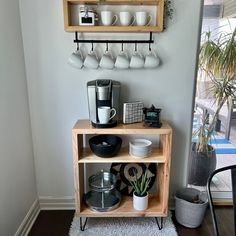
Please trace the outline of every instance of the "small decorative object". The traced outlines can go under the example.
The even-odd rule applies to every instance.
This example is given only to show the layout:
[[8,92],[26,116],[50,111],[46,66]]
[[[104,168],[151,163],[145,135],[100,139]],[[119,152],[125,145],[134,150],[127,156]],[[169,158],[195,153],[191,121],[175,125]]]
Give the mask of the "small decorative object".
[[96,25],[96,23],[98,20],[98,16],[96,12],[91,8],[87,6],[85,6],[80,8],[79,19],[79,25],[88,26],[92,26]]
[[143,103],[139,101],[136,102],[124,103],[123,108],[123,123],[126,124],[134,123],[138,122],[142,122],[143,118],[143,113],[142,111],[143,107]]
[[114,174],[116,176],[117,180],[116,188],[121,194],[129,196],[132,196],[133,194],[134,189],[130,182],[133,178],[133,172],[137,173],[138,177],[142,176],[145,172],[147,172],[147,176],[151,179],[147,190],[151,189],[156,179],[157,170],[156,165],[155,163],[112,163],[111,167],[110,168],[110,172]]
[[145,120],[145,125],[151,127],[155,127],[159,128],[163,125],[162,124],[160,121],[160,115],[161,109],[153,107],[155,106],[153,105],[149,108],[143,108],[143,112],[145,116],[144,122]]
[[147,190],[149,186],[151,179],[152,178],[148,177],[148,173],[146,170],[145,173],[140,176],[138,174],[136,171],[133,171],[133,176],[130,182],[134,189],[133,196],[133,205],[134,209],[142,211],[147,209],[148,207],[148,194]]

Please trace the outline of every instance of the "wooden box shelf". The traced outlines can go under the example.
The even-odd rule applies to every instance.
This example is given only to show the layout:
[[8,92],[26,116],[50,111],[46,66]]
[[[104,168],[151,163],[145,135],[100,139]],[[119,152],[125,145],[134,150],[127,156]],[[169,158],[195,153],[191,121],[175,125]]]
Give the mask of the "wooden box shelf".
[[[105,0],[101,1],[97,0],[63,0],[64,18],[64,27],[65,31],[70,32],[159,32],[163,31],[163,24],[164,4],[164,0],[142,0],[137,1],[131,0]],[[115,7],[118,7],[122,5],[135,6],[151,6],[155,7],[155,17],[153,21],[153,25],[147,26],[103,26],[102,25],[96,26],[81,26],[77,23],[73,23],[72,19],[73,17],[72,11],[71,9],[76,6],[83,6],[81,5],[97,6],[101,7],[105,5],[106,6],[111,5]],[[76,15],[79,17],[79,14]]]
[[[167,122],[163,121],[163,125],[160,129],[147,127],[140,123],[126,125],[120,124],[113,128],[100,129],[92,127],[92,126],[88,120],[79,120],[77,122],[72,130],[73,156],[74,182],[75,188],[75,193],[76,215],[79,217],[162,217],[167,216],[168,208],[169,186],[169,176],[171,156],[172,133],[172,129]],[[83,202],[84,188],[84,166],[89,163],[157,163],[157,171],[156,186],[157,192],[153,195],[149,197],[149,205],[147,210],[143,211],[134,210],[132,204],[132,197],[122,197],[122,202],[118,208],[109,212],[95,212],[86,207],[85,203]],[[159,147],[153,147],[151,156],[144,158],[140,158],[129,156],[127,148],[122,148],[116,157],[108,158],[104,158],[98,157],[91,152],[89,148],[85,148],[86,135],[92,135],[102,134],[134,135],[155,135],[159,136]]]

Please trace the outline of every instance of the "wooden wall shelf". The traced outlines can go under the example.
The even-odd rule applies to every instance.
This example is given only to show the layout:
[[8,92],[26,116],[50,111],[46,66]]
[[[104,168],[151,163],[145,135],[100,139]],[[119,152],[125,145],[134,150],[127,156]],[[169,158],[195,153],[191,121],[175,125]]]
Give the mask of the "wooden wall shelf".
[[[125,0],[106,0],[102,1],[92,0],[88,0],[84,1],[80,0],[63,0],[64,16],[64,27],[65,31],[70,32],[140,32],[138,33],[147,32],[159,32],[163,31],[163,26],[164,4],[164,0],[158,0],[154,1],[146,0],[141,1]],[[72,22],[71,8],[76,5],[92,5],[101,7],[104,5],[109,5],[118,6],[123,5],[138,6],[142,5],[143,6],[154,6],[156,10],[156,19],[154,19],[154,25],[148,26],[118,26],[120,25],[114,26],[81,26]]]
[[[92,126],[88,120],[79,120],[74,126],[72,130],[73,156],[74,181],[75,191],[76,216],[81,217],[163,217],[167,216],[168,212],[169,184],[169,177],[171,157],[172,133],[172,129],[167,122],[163,121],[163,126],[160,128],[154,128],[146,127],[141,123],[125,125],[121,124],[113,128],[100,129],[92,127]],[[147,210],[141,211],[134,210],[132,204],[132,198],[123,196],[120,206],[115,210],[108,212],[95,212],[90,210],[85,204],[83,200],[83,197],[85,193],[84,182],[84,166],[89,163],[157,163],[157,169],[156,186],[157,192],[149,198],[149,206]],[[87,136],[93,134],[93,135],[102,134],[134,135],[154,135],[159,137],[160,142],[158,147],[153,147],[152,155],[146,158],[137,158],[129,155],[127,148],[121,149],[121,150],[116,157],[108,158],[101,158],[94,155],[89,149],[85,147]]]

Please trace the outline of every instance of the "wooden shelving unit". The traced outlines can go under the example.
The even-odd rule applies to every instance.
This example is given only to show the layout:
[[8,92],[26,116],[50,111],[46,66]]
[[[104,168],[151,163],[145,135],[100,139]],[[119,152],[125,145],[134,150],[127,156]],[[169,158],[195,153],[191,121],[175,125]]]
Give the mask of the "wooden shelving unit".
[[[114,128],[104,129],[93,128],[88,120],[78,120],[72,130],[73,156],[74,181],[75,191],[76,216],[81,217],[163,217],[167,216],[168,208],[169,186],[169,177],[171,157],[172,133],[172,129],[165,121],[161,129],[144,127],[142,123],[131,124],[127,125],[120,124]],[[132,204],[132,197],[123,197],[120,206],[115,210],[108,212],[95,212],[86,207],[83,201],[84,189],[84,164],[87,163],[157,163],[157,180],[156,178],[157,191],[155,194],[149,197],[149,206],[147,210],[141,211],[134,210]],[[159,142],[159,147],[154,147],[151,156],[146,158],[137,158],[133,157],[128,154],[128,149],[124,148],[119,152],[118,156],[111,158],[101,158],[94,155],[88,148],[84,148],[85,146],[86,135],[93,134],[95,135],[100,134],[137,135],[155,135],[159,136],[160,144]]]
[[[163,26],[164,4],[164,0],[155,0],[157,1],[149,0],[136,1],[132,0],[101,0],[103,1],[95,0],[63,0],[64,16],[64,27],[65,31],[70,32],[159,32],[163,31]],[[141,6],[139,5],[150,6],[154,6],[156,9],[156,17],[154,26],[87,26],[73,25],[71,19],[71,5],[100,5],[98,6],[106,5],[112,5],[117,6],[124,5]]]

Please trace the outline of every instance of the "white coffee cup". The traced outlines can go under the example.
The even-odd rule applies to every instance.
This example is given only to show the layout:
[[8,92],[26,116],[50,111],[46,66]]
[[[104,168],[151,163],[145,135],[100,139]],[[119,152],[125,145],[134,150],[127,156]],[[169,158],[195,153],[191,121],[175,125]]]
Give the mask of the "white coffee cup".
[[68,59],[68,64],[69,64],[74,67],[78,69],[81,69],[83,66],[83,57],[80,51],[78,49],[77,51],[72,53]]
[[113,15],[112,11],[101,11],[101,20],[103,25],[107,26],[111,25],[115,25],[115,23],[116,23],[118,19],[117,15]]
[[144,64],[144,59],[142,55],[136,51],[135,51],[131,58],[130,64],[130,68],[136,69],[143,68]]
[[[107,106],[100,106],[102,107],[98,107],[98,117],[99,121],[101,124],[105,124],[109,123],[110,120],[116,115],[116,111],[115,108],[111,108]],[[114,111],[113,115],[111,115],[113,110],[113,113]]]
[[114,67],[114,60],[110,52],[108,51],[106,51],[103,55],[101,59],[99,64],[101,68],[106,69],[113,69]]
[[135,20],[135,16],[132,16],[130,12],[124,11],[125,12],[121,12],[119,13],[120,23],[122,26],[126,26],[133,25]]
[[99,64],[98,59],[98,58],[95,51],[92,50],[86,57],[84,62],[84,66],[87,68],[92,69],[97,69]]
[[123,51],[121,51],[118,55],[116,59],[115,66],[115,68],[121,69],[125,69],[129,68],[130,62],[127,54]]
[[160,58],[153,52],[151,51],[146,55],[145,60],[144,67],[147,68],[154,68],[158,67],[160,63]]
[[142,11],[138,12],[136,12],[136,22],[138,26],[146,26],[150,24],[152,20],[152,16],[150,15],[147,14],[149,13]]

